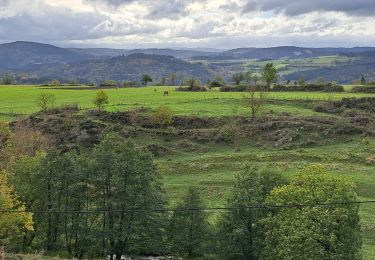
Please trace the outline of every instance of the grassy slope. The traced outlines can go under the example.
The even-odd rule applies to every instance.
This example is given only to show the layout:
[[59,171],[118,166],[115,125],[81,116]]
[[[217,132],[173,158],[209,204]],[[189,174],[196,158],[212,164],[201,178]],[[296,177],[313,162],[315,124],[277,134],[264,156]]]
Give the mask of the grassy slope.
[[[358,193],[361,199],[375,199],[375,166],[366,163],[366,159],[371,155],[375,154],[375,139],[365,142],[359,137],[350,141],[336,140],[331,140],[324,145],[301,149],[283,150],[267,147],[261,148],[245,140],[240,143],[227,145],[211,144],[198,144],[195,152],[187,151],[175,144],[174,140],[154,139],[148,136],[144,136],[136,141],[143,144],[159,143],[174,150],[172,154],[156,159],[163,178],[171,205],[180,199],[189,186],[194,186],[203,191],[208,206],[220,206],[225,205],[226,197],[230,192],[232,185],[233,178],[244,162],[250,162],[257,165],[270,165],[288,176],[295,174],[298,170],[311,163],[321,163],[334,173],[346,175],[353,179],[358,187]],[[157,87],[158,93],[153,88],[106,90],[110,97],[111,103],[108,109],[112,111],[142,106],[156,107],[162,105],[169,106],[179,114],[193,114],[211,116],[216,116],[246,113],[241,104],[242,93],[222,93],[218,92],[198,93],[176,92],[171,88]],[[37,110],[35,103],[36,97],[42,90],[37,87],[13,87],[0,87],[0,113],[8,113],[12,111],[20,113],[30,113]],[[364,242],[364,259],[375,259],[375,227],[374,222],[375,208],[373,204],[361,206],[361,212]],[[58,104],[77,103],[83,107],[91,107],[91,101],[96,91],[90,90],[47,90],[56,94]],[[370,96],[369,94],[357,94],[345,93],[339,94],[317,93],[293,93],[270,93],[271,97],[281,100],[288,99],[308,99],[312,100],[337,99],[344,97],[353,97]],[[315,113],[310,109],[291,102],[284,105],[268,105],[266,110],[281,111],[307,115]],[[164,97],[161,92],[165,89],[170,90],[170,96]],[[213,222],[218,215],[210,212]],[[10,115],[2,115],[6,119],[11,119]]]
[[[207,205],[211,207],[224,206],[226,202],[226,197],[232,188],[232,181],[244,162],[249,162],[256,165],[269,167],[269,165],[282,172],[287,176],[291,176],[307,165],[313,163],[323,164],[330,172],[344,175],[356,182],[358,194],[362,200],[375,200],[375,170],[374,165],[367,164],[366,160],[371,154],[375,154],[375,139],[365,144],[361,138],[357,138],[345,143],[334,142],[321,146],[311,148],[295,149],[285,151],[269,148],[258,148],[249,143],[226,145],[204,145],[201,152],[182,152],[177,149],[177,153],[157,160],[168,194],[172,204],[179,200],[189,187],[193,186],[202,191],[205,196]],[[375,259],[375,228],[373,218],[375,211],[374,204],[360,206],[361,212],[364,246],[364,259]],[[160,141],[168,147],[173,147],[173,142]],[[210,213],[213,220],[217,218],[217,213]]]

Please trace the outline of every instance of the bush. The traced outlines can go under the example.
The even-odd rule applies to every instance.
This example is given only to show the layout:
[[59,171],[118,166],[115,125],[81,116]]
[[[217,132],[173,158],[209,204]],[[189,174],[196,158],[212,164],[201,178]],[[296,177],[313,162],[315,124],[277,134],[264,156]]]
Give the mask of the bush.
[[162,127],[164,127],[172,125],[173,123],[174,112],[170,108],[163,106],[158,108],[157,109],[153,115],[153,122],[158,125]]
[[127,88],[138,87],[140,86],[138,82],[130,81],[126,81],[123,83],[123,87]]
[[375,93],[375,85],[367,85],[365,86],[356,86],[352,88],[351,92],[356,93]]
[[105,81],[104,81],[101,83],[100,84],[101,87],[116,86],[118,85],[118,82],[114,80],[107,80]]
[[331,83],[327,83],[329,84],[317,84],[297,85],[290,85],[292,86],[286,85],[274,85],[271,91],[281,92],[296,91],[301,91],[322,92],[344,92],[344,90],[343,86],[339,85],[335,85]]
[[187,87],[180,87],[176,88],[176,91],[191,92],[203,92],[207,91],[206,87],[194,86],[189,86]]
[[242,85],[230,86],[224,86],[220,88],[220,91],[223,92],[245,92],[249,90],[250,89],[256,89],[256,91],[260,91],[268,88],[264,85],[248,85],[240,84]]

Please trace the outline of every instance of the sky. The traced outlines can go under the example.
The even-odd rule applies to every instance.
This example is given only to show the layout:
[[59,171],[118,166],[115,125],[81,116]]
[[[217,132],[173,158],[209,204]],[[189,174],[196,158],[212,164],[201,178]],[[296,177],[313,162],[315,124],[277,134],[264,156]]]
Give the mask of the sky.
[[338,47],[375,46],[375,0],[0,0],[0,43],[21,40],[48,43],[64,47],[158,48],[175,47],[231,49],[241,47],[299,46],[304,47]]

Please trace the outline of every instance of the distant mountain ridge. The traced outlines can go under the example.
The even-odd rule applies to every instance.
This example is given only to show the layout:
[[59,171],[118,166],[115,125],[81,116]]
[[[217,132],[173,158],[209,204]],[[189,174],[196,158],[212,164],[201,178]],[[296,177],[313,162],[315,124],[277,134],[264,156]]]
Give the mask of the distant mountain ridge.
[[177,78],[177,82],[179,82],[193,77],[205,81],[213,77],[216,74],[206,66],[198,63],[192,63],[178,59],[172,56],[148,54],[138,54],[123,55],[115,57],[104,59],[91,60],[67,65],[61,64],[52,66],[48,64],[44,65],[39,65],[31,66],[25,71],[33,75],[37,75],[42,80],[57,79],[63,81],[67,79],[80,79],[81,82],[101,82],[105,80],[130,81],[141,81],[141,74],[149,74],[155,81],[160,80],[161,77],[168,76],[175,72]]
[[[130,50],[126,49],[96,48],[63,48],[48,44],[20,41],[10,43],[0,44],[0,74],[11,72],[20,74],[24,73],[28,74],[24,82],[31,78],[36,82],[58,79],[64,80],[73,79],[96,82],[109,79],[120,80],[138,80],[143,73],[150,74],[157,80],[172,73],[178,73],[181,80],[190,77],[197,78],[204,82],[218,74],[224,75],[228,79],[233,72],[226,71],[225,61],[232,62],[236,60],[255,59],[260,60],[310,58],[322,56],[341,55],[354,56],[363,61],[351,64],[358,67],[352,69],[355,75],[349,71],[349,64],[328,69],[312,70],[304,73],[307,79],[313,79],[321,75],[326,75],[328,79],[347,82],[357,77],[363,68],[365,75],[374,76],[375,59],[368,60],[375,52],[375,47],[333,48],[307,48],[291,46],[285,46],[266,48],[240,48],[226,51],[207,49],[198,50],[185,48],[177,49],[159,49],[155,48]],[[210,64],[210,60],[224,60],[223,65],[208,66],[202,64]],[[302,73],[297,72],[288,76],[288,78],[296,77]],[[346,73],[345,77],[339,73]]]
[[71,63],[79,62],[85,60],[93,59],[94,57],[90,55],[76,53],[68,49],[57,47],[52,45],[30,42],[19,41],[11,43],[0,44],[0,70],[9,69],[21,68],[29,66],[38,64]]

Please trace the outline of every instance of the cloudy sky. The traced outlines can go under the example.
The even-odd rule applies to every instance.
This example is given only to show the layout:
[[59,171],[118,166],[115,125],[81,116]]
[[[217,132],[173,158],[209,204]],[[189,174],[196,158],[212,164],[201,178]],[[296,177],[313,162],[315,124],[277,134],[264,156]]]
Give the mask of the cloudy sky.
[[263,47],[285,45],[291,45],[311,47],[326,47],[375,46],[375,0],[369,0],[0,0],[0,42],[9,42],[19,40],[34,41],[54,44],[63,46],[134,48],[157,47],[204,47],[225,49],[240,47]]

